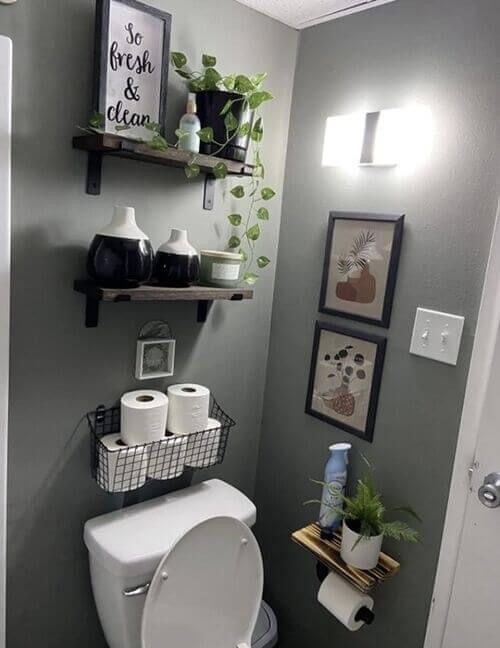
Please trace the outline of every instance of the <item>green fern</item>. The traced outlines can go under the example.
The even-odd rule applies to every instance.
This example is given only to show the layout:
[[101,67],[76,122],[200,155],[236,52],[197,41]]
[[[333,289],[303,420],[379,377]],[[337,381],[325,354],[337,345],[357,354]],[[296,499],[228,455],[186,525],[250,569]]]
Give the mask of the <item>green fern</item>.
[[[370,468],[370,473],[357,482],[355,493],[352,497],[343,495],[339,488],[323,481],[310,480],[314,483],[328,488],[333,496],[341,499],[343,506],[339,507],[329,507],[343,519],[352,522],[349,526],[363,538],[368,538],[382,534],[387,537],[397,540],[409,542],[419,542],[419,533],[404,522],[400,521],[389,521],[385,520],[386,510],[381,497],[374,484],[372,474],[372,467],[369,461],[363,456],[364,460]],[[419,517],[411,508],[406,506],[392,510],[406,513],[415,519],[421,521]],[[322,503],[318,500],[309,500],[304,504]]]

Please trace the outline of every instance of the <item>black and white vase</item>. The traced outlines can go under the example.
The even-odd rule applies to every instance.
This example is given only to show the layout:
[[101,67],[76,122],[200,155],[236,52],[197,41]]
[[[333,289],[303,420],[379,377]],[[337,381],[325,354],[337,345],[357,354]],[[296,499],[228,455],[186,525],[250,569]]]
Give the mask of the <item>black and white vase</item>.
[[115,206],[112,222],[96,234],[89,249],[87,260],[87,271],[91,278],[104,287],[117,288],[133,288],[149,281],[153,272],[154,252],[150,241],[147,236],[136,224],[134,207]]
[[200,263],[197,250],[189,243],[186,230],[172,229],[170,238],[158,249],[155,262],[154,275],[159,284],[163,286],[178,287],[188,287],[199,280]]

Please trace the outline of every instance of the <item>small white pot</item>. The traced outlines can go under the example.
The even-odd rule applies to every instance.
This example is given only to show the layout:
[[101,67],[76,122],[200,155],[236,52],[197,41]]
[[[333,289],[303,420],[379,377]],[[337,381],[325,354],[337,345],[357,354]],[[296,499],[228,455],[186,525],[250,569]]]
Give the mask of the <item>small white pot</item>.
[[357,533],[350,529],[344,520],[343,525],[341,548],[341,556],[345,563],[353,567],[360,569],[367,570],[375,568],[377,564],[381,550],[383,538],[383,534],[367,538],[362,537]]

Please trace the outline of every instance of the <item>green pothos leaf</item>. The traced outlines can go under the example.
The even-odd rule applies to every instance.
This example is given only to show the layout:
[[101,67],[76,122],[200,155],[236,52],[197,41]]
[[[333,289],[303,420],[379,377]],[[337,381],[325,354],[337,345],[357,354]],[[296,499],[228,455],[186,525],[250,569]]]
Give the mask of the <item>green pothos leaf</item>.
[[264,187],[261,191],[261,195],[264,200],[268,200],[272,199],[275,195],[275,192],[272,188],[268,187]]
[[94,111],[96,112],[93,112],[89,119],[89,126],[95,129],[103,129],[105,126],[105,118],[104,114]]
[[202,62],[203,66],[209,68],[209,67],[213,67],[216,65],[217,61],[216,57],[211,55],[206,54],[202,54]]
[[240,238],[234,235],[232,236],[231,236],[228,242],[228,246],[229,248],[233,249],[240,246],[241,244],[241,242]]
[[258,281],[259,277],[258,275],[252,272],[246,272],[243,277],[243,281],[249,285],[253,285]]
[[246,231],[246,235],[249,240],[255,241],[259,239],[261,232],[259,224],[255,224]]
[[187,58],[185,54],[181,52],[172,52],[171,55],[171,60],[173,64],[176,68],[180,68],[184,67],[187,63]]
[[237,213],[233,213],[228,216],[229,221],[233,226],[237,227],[241,224],[242,220],[242,216],[241,215]]
[[228,169],[225,163],[221,162],[220,162],[215,165],[213,171],[215,178],[219,179],[223,179],[227,176],[228,170]]
[[236,185],[238,186],[233,187],[230,192],[234,197],[239,198],[239,199],[244,197],[245,195],[245,191],[243,186],[241,185]]
[[210,127],[206,127],[201,129],[200,129],[197,133],[200,138],[201,141],[205,143],[212,143],[214,139],[214,133],[212,128]]
[[257,218],[261,220],[265,220],[265,221],[269,220],[269,211],[266,207],[262,207],[258,209],[257,214]]
[[224,121],[225,127],[227,131],[231,132],[235,131],[238,127],[238,121],[234,115],[230,110],[225,116]]
[[186,177],[190,179],[196,177],[200,174],[200,167],[196,163],[192,163],[187,165],[186,165],[184,169]]
[[243,262],[247,262],[248,260],[248,255],[241,247],[238,252],[242,256],[243,260]]
[[259,268],[263,268],[267,266],[270,262],[270,260],[268,257],[264,256],[259,256],[257,259],[257,264]]

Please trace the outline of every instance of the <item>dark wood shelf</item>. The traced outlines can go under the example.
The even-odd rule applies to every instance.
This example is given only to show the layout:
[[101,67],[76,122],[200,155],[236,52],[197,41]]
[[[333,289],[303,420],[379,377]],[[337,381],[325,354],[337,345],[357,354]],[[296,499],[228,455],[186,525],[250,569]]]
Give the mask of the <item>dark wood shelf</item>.
[[85,151],[89,154],[87,180],[87,193],[94,195],[100,194],[102,166],[102,157],[106,155],[173,167],[185,167],[195,156],[196,162],[200,167],[202,173],[206,174],[208,180],[212,180],[214,167],[220,162],[224,162],[228,169],[228,174],[242,176],[252,176],[253,167],[244,163],[201,154],[195,154],[169,147],[166,151],[155,151],[145,143],[110,134],[90,134],[73,137],[73,148]]
[[385,581],[399,571],[401,564],[386,554],[381,553],[376,568],[369,570],[357,569],[346,564],[340,556],[341,534],[337,532],[332,539],[322,539],[319,524],[315,523],[291,534],[292,540],[313,554],[315,558],[329,570],[333,571],[344,577],[348,582],[362,592],[368,593],[378,584]]
[[94,327],[98,326],[99,302],[110,302],[114,303],[135,301],[142,302],[189,301],[198,301],[198,322],[205,322],[210,307],[215,300],[239,301],[253,299],[253,290],[244,288],[237,288],[231,289],[200,286],[193,286],[186,288],[169,288],[152,285],[148,285],[133,289],[103,288],[88,280],[75,280],[73,289],[87,297],[85,323],[87,327]]

